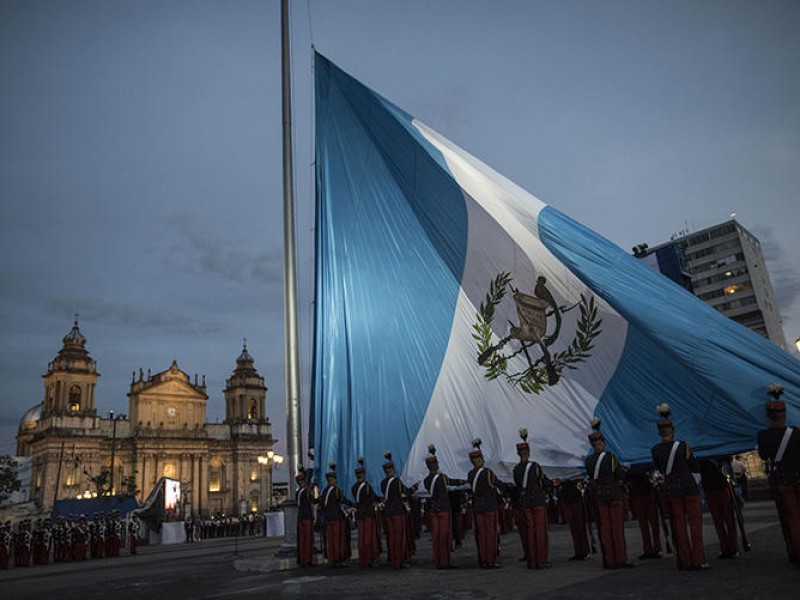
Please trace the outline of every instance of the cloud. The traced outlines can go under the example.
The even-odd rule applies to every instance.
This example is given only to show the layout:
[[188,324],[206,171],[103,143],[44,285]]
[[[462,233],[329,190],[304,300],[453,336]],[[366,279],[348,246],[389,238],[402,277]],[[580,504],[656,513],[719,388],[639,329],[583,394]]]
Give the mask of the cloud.
[[160,332],[198,334],[214,334],[222,332],[222,326],[218,323],[190,318],[187,314],[158,309],[141,308],[129,304],[106,302],[100,300],[70,296],[54,296],[47,299],[46,306],[48,311],[59,316],[70,313],[77,306],[81,307],[81,318],[95,322],[139,329],[152,329]]
[[773,227],[766,226],[752,229],[761,244],[762,252],[767,263],[769,274],[775,293],[778,306],[785,310],[800,298],[800,276],[794,262],[789,258],[788,254],[773,232]]
[[283,275],[282,266],[282,254],[278,251],[249,252],[248,248],[253,243],[245,237],[234,236],[232,241],[208,230],[202,230],[194,217],[183,214],[176,214],[167,219],[171,230],[178,238],[172,241],[166,261],[169,265],[177,262],[179,267],[205,274],[215,274],[234,282],[246,282],[254,280],[269,284],[281,284]]

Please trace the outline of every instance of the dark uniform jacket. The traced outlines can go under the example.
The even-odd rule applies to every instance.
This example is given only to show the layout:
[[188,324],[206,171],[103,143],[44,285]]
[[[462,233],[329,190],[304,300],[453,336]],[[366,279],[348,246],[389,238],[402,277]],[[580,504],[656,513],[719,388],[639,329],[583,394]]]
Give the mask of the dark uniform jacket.
[[591,491],[596,501],[603,502],[610,502],[623,499],[623,490],[621,482],[624,477],[624,473],[615,455],[611,452],[606,451],[600,465],[597,478],[595,475],[595,470],[601,454],[596,452],[589,456],[585,462],[585,467],[591,481]]
[[559,487],[559,492],[558,497],[561,502],[568,505],[576,504],[582,501],[583,497],[580,485],[580,479],[570,479],[568,480],[562,480],[561,484]]
[[[514,467],[513,472],[514,482],[518,491],[518,506],[521,508],[530,508],[546,506],[547,493],[552,493],[552,485],[549,479],[545,475],[540,465],[536,462],[530,461],[520,462]],[[528,474],[527,481],[525,481],[525,477],[526,469]]]
[[410,489],[405,486],[397,475],[391,477],[387,477],[382,480],[380,485],[382,494],[384,499],[384,513],[388,516],[397,516],[406,514],[409,509],[404,500],[412,493]]
[[800,430],[794,428],[781,461],[777,464],[775,459],[786,429],[785,427],[773,427],[759,431],[757,438],[759,456],[764,460],[772,461],[772,469],[770,475],[770,482],[775,485],[791,485],[800,483]]
[[729,485],[728,478],[722,470],[722,466],[717,460],[709,459],[699,459],[700,471],[702,478],[702,486],[705,491],[710,492],[717,492],[729,489]]
[[428,512],[436,513],[451,512],[451,505],[448,486],[455,485],[463,485],[465,480],[451,479],[445,475],[440,473],[429,473],[423,482],[425,488],[430,495],[428,502]]
[[654,469],[653,463],[632,466],[626,475],[626,486],[631,496],[647,496],[654,495],[655,489],[649,473]]
[[357,482],[353,485],[351,490],[354,501],[354,505],[356,510],[356,519],[362,519],[375,516],[375,504],[379,498],[369,483],[365,480],[364,482]]
[[667,467],[674,442],[661,442],[653,447],[651,451],[656,468],[665,476],[665,489],[668,496],[685,496],[700,495],[699,487],[692,473],[700,473],[699,464],[687,442],[678,442],[679,445],[675,455],[671,472],[667,474]]
[[346,499],[342,490],[338,485],[329,485],[320,493],[319,502],[321,503],[325,521],[337,521],[345,519],[345,513],[343,509],[343,505],[352,505],[352,503]]
[[313,509],[313,504],[317,502],[313,495],[312,487],[307,486],[297,489],[296,495],[298,507],[298,520],[314,520]]
[[472,469],[468,475],[468,481],[472,489],[472,504],[474,512],[487,512],[496,511],[498,507],[498,493],[505,488],[504,484],[498,480],[492,471],[485,467],[478,469]]

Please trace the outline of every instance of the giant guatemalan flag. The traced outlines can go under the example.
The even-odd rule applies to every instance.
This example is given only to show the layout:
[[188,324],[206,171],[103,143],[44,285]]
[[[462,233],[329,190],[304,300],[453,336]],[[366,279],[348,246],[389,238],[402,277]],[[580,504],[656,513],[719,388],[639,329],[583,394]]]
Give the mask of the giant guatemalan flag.
[[358,455],[365,456],[369,480],[380,481],[384,450],[389,450],[408,485],[424,477],[428,444],[435,444],[443,473],[463,478],[473,438],[480,437],[487,464],[506,480],[515,462],[519,428],[528,428],[532,456],[552,476],[577,475],[590,448],[587,438],[591,417],[600,416],[608,446],[625,464],[650,462],[650,448],[658,441],[656,404],[670,403],[678,437],[690,441],[699,456],[752,450],[757,430],[765,425],[766,386],[783,383],[791,421],[800,400],[800,360],[724,316],[605,239],[534,197],[317,54],[316,59],[316,310],[311,437],[319,470],[335,459],[341,484],[350,485]]

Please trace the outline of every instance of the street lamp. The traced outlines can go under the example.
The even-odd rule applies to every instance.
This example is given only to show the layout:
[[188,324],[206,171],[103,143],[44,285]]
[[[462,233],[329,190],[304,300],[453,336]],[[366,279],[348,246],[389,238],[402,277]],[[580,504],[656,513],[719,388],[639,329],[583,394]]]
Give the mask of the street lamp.
[[800,352],[800,337],[798,337],[795,341],[794,343],[796,348],[797,348],[797,351]]
[[273,502],[273,482],[272,477],[273,467],[279,468],[285,458],[281,455],[276,453],[272,450],[268,450],[265,456],[258,456],[258,463],[267,469],[269,479],[268,484],[268,497],[267,509],[271,510]]

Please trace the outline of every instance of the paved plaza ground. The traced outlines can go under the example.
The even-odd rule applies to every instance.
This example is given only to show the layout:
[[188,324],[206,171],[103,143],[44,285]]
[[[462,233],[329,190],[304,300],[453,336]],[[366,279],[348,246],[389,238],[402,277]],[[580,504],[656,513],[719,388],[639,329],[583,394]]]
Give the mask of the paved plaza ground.
[[502,569],[486,571],[478,568],[474,543],[470,536],[455,555],[456,570],[442,571],[432,568],[430,541],[423,531],[411,568],[397,571],[384,564],[364,571],[354,563],[343,569],[334,569],[323,563],[307,569],[297,569],[291,560],[275,558],[282,540],[258,538],[220,539],[190,545],[142,547],[137,556],[0,571],[0,599],[5,600],[47,599],[72,600],[151,598],[155,600],[211,599],[336,598],[395,598],[452,600],[538,598],[767,598],[771,600],[800,597],[800,571],[790,567],[785,557],[785,548],[772,502],[751,502],[744,507],[748,533],[753,549],[736,560],[717,560],[718,549],[709,514],[704,515],[706,551],[712,570],[700,572],[677,571],[672,555],[656,561],[635,561],[641,550],[636,522],[628,522],[626,531],[629,553],[638,567],[630,570],[604,571],[598,554],[586,562],[567,562],[572,550],[568,530],[563,524],[550,527],[552,569],[541,571],[527,569],[522,561],[517,531],[503,536]]

